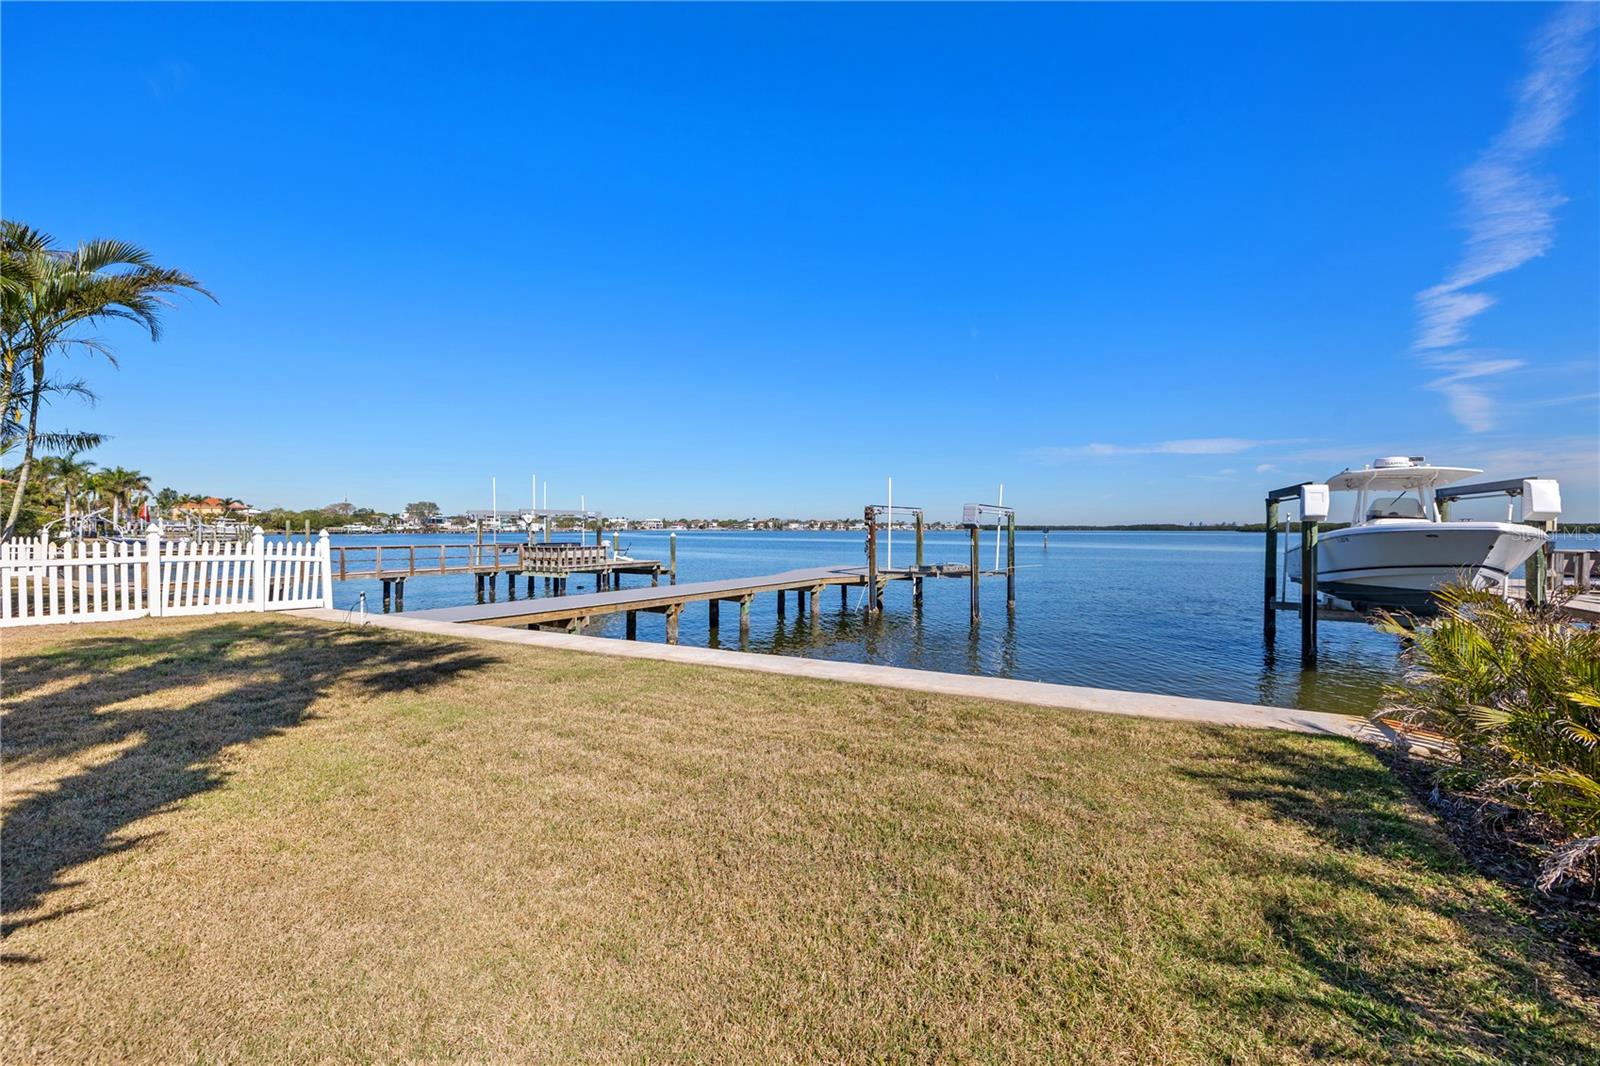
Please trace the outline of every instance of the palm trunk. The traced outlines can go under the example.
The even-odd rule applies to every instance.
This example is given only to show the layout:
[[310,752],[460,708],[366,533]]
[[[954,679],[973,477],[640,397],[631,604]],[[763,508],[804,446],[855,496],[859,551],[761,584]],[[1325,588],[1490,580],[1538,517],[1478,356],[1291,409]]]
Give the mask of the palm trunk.
[[23,456],[5,526],[0,533],[0,541],[9,540],[12,536],[19,517],[25,492],[31,471],[37,435],[37,426],[44,383],[44,346],[36,343],[32,358],[32,368],[33,378],[31,382],[28,424]]

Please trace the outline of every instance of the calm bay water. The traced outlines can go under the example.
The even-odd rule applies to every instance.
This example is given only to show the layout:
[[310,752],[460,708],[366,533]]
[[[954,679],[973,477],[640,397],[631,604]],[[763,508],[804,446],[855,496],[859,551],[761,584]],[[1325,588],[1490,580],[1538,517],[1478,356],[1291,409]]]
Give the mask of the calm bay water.
[[[1376,707],[1382,685],[1398,676],[1398,642],[1360,623],[1323,623],[1319,672],[1300,671],[1297,616],[1281,614],[1276,654],[1270,661],[1259,635],[1263,538],[1257,533],[1055,532],[1046,544],[1041,533],[1018,533],[1018,603],[1014,617],[1005,612],[1003,577],[983,579],[980,623],[974,629],[967,618],[968,586],[964,580],[929,580],[922,612],[913,611],[909,581],[888,585],[883,619],[868,626],[861,610],[864,590],[850,589],[846,608],[835,589],[824,592],[816,632],[790,601],[787,618],[778,620],[772,594],[756,597],[747,650],[1059,683],[1361,713]],[[864,564],[863,533],[741,532],[680,532],[677,537],[679,582],[760,575],[801,567]],[[408,611],[473,603],[473,580],[466,574],[411,578],[405,591]],[[720,642],[709,632],[707,608],[696,603],[685,610],[680,625],[681,644],[740,648],[736,609],[723,610]],[[929,563],[966,563],[969,549],[965,533],[928,533],[925,555]],[[637,558],[668,558],[668,533],[623,533],[622,549]],[[352,609],[363,591],[370,611],[381,605],[380,583],[349,581],[335,585],[336,607]],[[465,542],[471,536],[336,537],[335,544]],[[639,640],[664,641],[663,616],[640,613]],[[620,613],[587,631],[621,639],[624,619]],[[913,537],[896,533],[894,559],[902,565],[912,560]],[[981,542],[983,566],[994,564],[994,532],[989,529]],[[590,580],[573,581],[571,591],[592,591]],[[627,578],[625,588],[648,579]]]

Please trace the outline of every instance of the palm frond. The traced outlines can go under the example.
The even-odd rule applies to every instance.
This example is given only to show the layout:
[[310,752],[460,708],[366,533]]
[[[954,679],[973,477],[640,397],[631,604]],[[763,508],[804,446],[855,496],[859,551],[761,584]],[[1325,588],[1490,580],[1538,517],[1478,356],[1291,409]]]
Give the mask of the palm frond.
[[70,455],[79,451],[89,450],[98,447],[110,438],[106,435],[92,432],[55,431],[39,433],[36,437],[36,446],[40,451],[54,455]]

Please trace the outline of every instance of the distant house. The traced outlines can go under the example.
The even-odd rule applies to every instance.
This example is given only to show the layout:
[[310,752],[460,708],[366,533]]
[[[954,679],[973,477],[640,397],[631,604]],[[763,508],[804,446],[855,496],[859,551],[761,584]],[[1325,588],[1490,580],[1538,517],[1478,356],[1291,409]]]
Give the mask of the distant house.
[[204,517],[213,517],[225,515],[234,516],[251,513],[248,505],[239,501],[225,504],[221,498],[209,497],[203,499],[180,502],[172,508],[178,514],[189,514]]

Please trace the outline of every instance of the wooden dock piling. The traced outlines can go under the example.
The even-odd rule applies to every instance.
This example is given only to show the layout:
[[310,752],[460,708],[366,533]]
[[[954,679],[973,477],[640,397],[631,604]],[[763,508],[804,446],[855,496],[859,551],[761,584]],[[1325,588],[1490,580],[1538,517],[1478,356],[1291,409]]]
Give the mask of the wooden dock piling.
[[[1529,604],[1536,609],[1546,607],[1550,598],[1550,577],[1553,540],[1556,529],[1556,521],[1530,521],[1525,523],[1546,533],[1548,537],[1547,542],[1531,555],[1524,564],[1524,585]],[[1581,592],[1586,575],[1582,572],[1585,568],[1580,567],[1578,579]]]
[[1275,643],[1276,632],[1277,564],[1277,530],[1279,518],[1279,500],[1270,496],[1266,499],[1266,527],[1263,605],[1263,640],[1270,652]]
[[868,593],[867,600],[867,613],[869,618],[875,615],[880,605],[878,590],[877,538],[876,507],[868,505],[864,510],[866,534],[867,582]]
[[975,524],[969,527],[970,537],[970,620],[974,623],[978,622],[980,617],[980,594],[979,590],[980,566],[979,527]]
[[1318,614],[1316,599],[1317,571],[1317,523],[1306,521],[1302,516],[1301,527],[1301,555],[1302,565],[1300,613],[1301,637],[1301,660],[1303,669],[1314,670],[1317,665],[1317,636]]
[[1015,579],[1015,561],[1016,529],[1014,513],[1007,515],[1006,577],[1007,587],[1007,607],[1008,613],[1014,613],[1016,604]]

